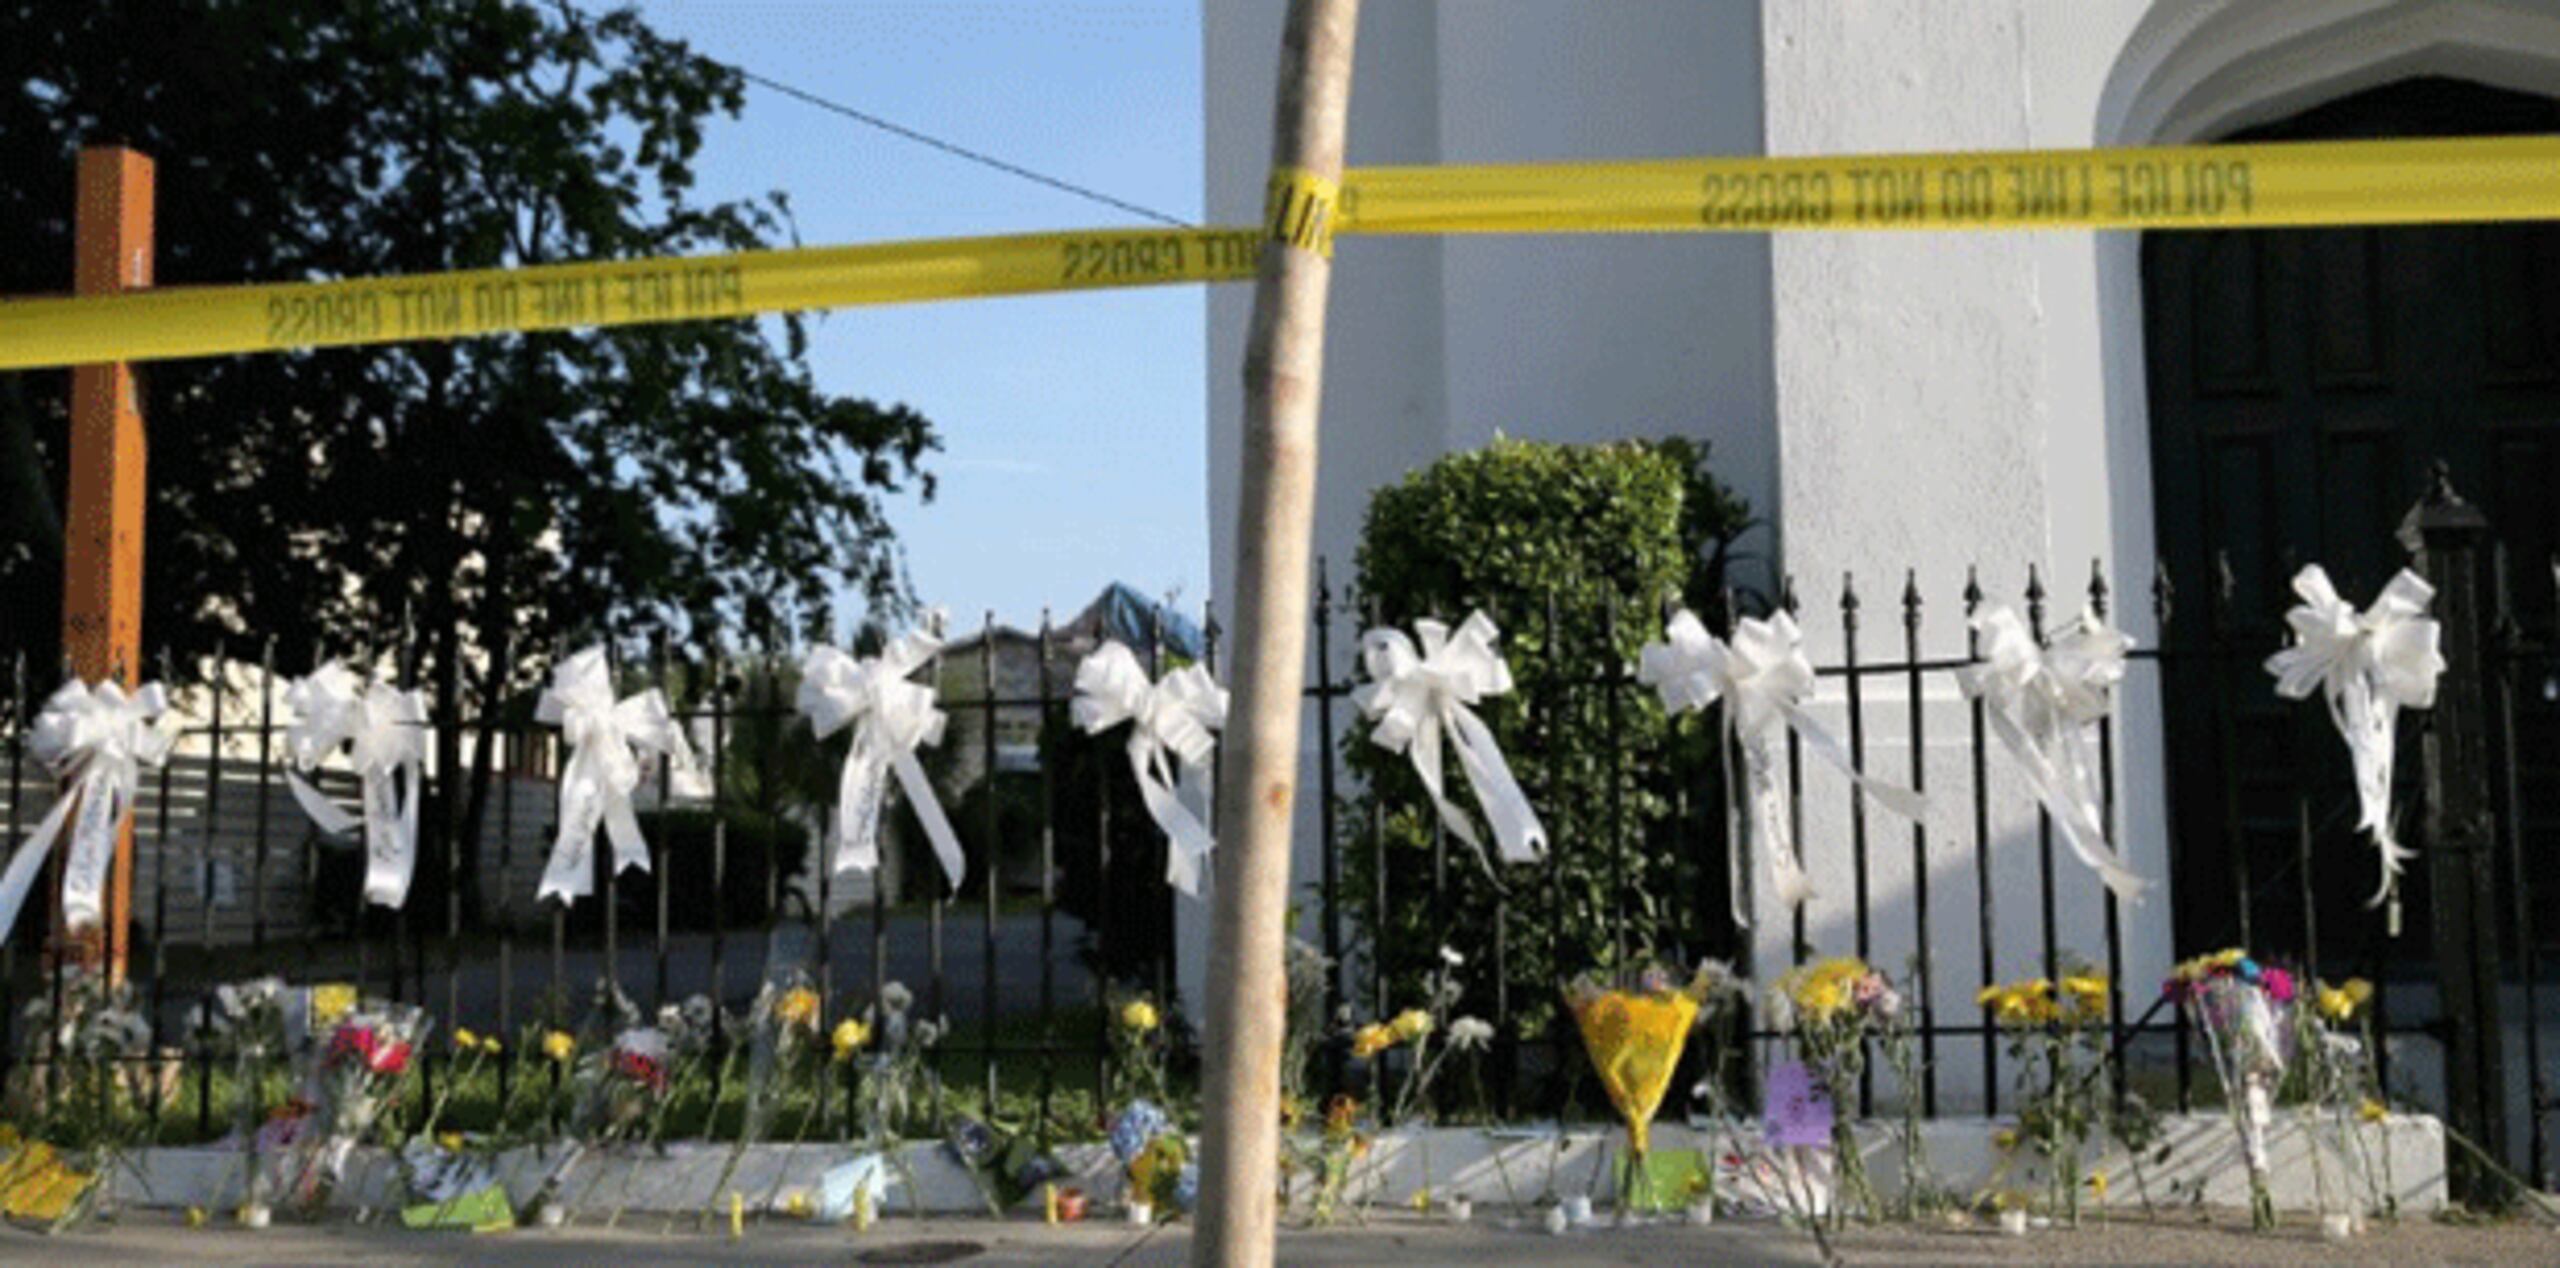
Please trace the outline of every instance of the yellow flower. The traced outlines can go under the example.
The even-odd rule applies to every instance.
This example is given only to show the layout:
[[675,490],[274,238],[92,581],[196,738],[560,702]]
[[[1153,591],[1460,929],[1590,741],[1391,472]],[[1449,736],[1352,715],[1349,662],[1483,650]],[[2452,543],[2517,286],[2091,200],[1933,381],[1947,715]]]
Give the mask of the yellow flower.
[[2374,989],[2372,983],[2360,977],[2348,979],[2340,988],[2347,996],[2353,1005],[2360,1008],[2371,999]]
[[453,1041],[458,1049],[468,1052],[479,1047],[479,1036],[468,1028],[457,1028],[453,1036]]
[[820,999],[816,991],[806,987],[796,987],[783,994],[776,1006],[776,1016],[786,1025],[815,1030],[820,1018]]
[[2316,986],[2314,997],[2317,1010],[2323,1016],[2334,1022],[2345,1022],[2352,1017],[2357,1007],[2357,1000],[2344,987],[2333,987],[2325,983],[2320,983]]
[[1398,1041],[1405,1042],[1414,1042],[1429,1034],[1433,1026],[1432,1019],[1426,1011],[1419,1009],[1408,1009],[1394,1018],[1390,1025]]
[[482,1037],[480,1046],[484,1052],[495,1055],[503,1051],[503,1044],[497,1035],[492,1034]]
[[436,1140],[439,1147],[449,1153],[459,1153],[464,1147],[464,1138],[459,1131],[446,1131],[438,1134]]
[[324,983],[312,987],[310,1010],[315,1029],[332,1027],[355,1007],[358,996],[355,985],[344,983]]
[[1355,1059],[1368,1060],[1396,1044],[1395,1031],[1389,1026],[1377,1023],[1371,1023],[1360,1028],[1355,1033],[1352,1046],[1352,1054]]
[[2381,1100],[2369,1097],[2363,1100],[2359,1108],[2359,1116],[2364,1123],[2381,1123],[2388,1115],[2387,1107]]
[[1327,1133],[1338,1135],[1350,1132],[1355,1122],[1360,1109],[1360,1102],[1347,1095],[1337,1094],[1328,1100],[1325,1107],[1325,1125]]
[[203,1228],[207,1222],[207,1212],[202,1206],[191,1206],[186,1209],[185,1218],[186,1226],[190,1228]]
[[2094,1198],[2102,1204],[2106,1201],[2109,1189],[2109,1177],[2103,1169],[2092,1170],[2086,1182]]
[[2014,1150],[2020,1141],[2016,1129],[2003,1127],[1994,1131],[1992,1140],[1996,1148],[2005,1153]]
[[860,1019],[846,1018],[837,1025],[831,1035],[831,1045],[834,1058],[838,1061],[849,1060],[853,1054],[867,1045],[870,1037],[869,1029]]
[[541,1042],[542,1052],[551,1062],[565,1064],[575,1055],[576,1041],[567,1031],[553,1030],[546,1033]]
[[1410,1200],[1411,1207],[1417,1212],[1428,1213],[1431,1208],[1431,1192],[1427,1186],[1416,1189]]
[[1160,1024],[1160,1016],[1154,1005],[1146,998],[1131,1000],[1120,1009],[1120,1021],[1124,1028],[1140,1033],[1153,1032]]
[[2083,1016],[2097,1016],[2105,1013],[2109,1000],[2109,980],[2104,974],[2083,973],[2065,976],[2060,984],[2063,993],[2069,1000],[2074,1011]]

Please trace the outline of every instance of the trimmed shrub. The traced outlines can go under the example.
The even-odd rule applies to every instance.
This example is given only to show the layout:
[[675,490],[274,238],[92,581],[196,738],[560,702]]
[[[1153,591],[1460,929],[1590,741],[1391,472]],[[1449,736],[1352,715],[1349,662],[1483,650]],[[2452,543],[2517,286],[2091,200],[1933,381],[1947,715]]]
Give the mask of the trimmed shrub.
[[[1378,748],[1356,720],[1341,742],[1363,790],[1340,805],[1347,909],[1387,978],[1390,1010],[1419,1002],[1444,942],[1467,955],[1465,1011],[1494,1016],[1497,960],[1517,1034],[1539,1036],[1554,1021],[1563,977],[1644,957],[1701,954],[1709,923],[1721,925],[1724,865],[1693,796],[1687,824],[1672,823],[1673,791],[1712,760],[1701,727],[1671,728],[1654,698],[1627,678],[1614,696],[1603,685],[1628,674],[1642,645],[1658,635],[1664,606],[1676,599],[1710,611],[1721,599],[1732,542],[1750,525],[1747,506],[1705,470],[1706,446],[1687,440],[1568,445],[1498,439],[1489,448],[1444,458],[1373,496],[1357,552],[1360,623],[1409,629],[1418,617],[1455,623],[1479,607],[1496,621],[1516,689],[1478,708],[1551,836],[1548,863],[1489,871],[1452,835],[1435,867],[1435,814],[1408,757]],[[1452,759],[1446,776],[1451,800],[1472,812],[1475,803]]]

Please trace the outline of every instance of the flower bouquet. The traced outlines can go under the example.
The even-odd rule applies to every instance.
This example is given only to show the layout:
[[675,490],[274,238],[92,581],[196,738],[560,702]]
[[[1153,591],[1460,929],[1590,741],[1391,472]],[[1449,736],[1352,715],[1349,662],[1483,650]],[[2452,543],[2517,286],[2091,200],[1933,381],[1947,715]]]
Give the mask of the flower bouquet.
[[1899,1021],[1905,1003],[1886,977],[1856,957],[1836,957],[1797,967],[1782,977],[1771,990],[1772,1025],[1791,1036],[1797,1054],[1827,1094],[1836,1179],[1829,1207],[1834,1226],[1844,1224],[1853,1203],[1870,1217],[1881,1213],[1855,1132],[1855,1106],[1869,1042]]
[[1153,1101],[1141,1098],[1130,1101],[1111,1119],[1106,1139],[1127,1176],[1127,1206],[1132,1222],[1148,1223],[1184,1208],[1179,1199],[1184,1173],[1191,1168],[1187,1145],[1172,1118]]
[[138,1111],[150,1079],[134,1077],[151,1053],[151,1032],[126,983],[112,983],[95,970],[69,969],[52,998],[40,996],[26,1007],[26,1059],[21,1066],[32,1082],[19,1089],[30,1126],[29,1139],[12,1146],[5,1172],[0,1172],[0,1213],[56,1232],[102,1212],[112,1186],[104,1179],[123,1162],[147,1118]]
[[[745,1118],[711,1194],[719,1209],[733,1205],[729,1185],[749,1148],[769,1136],[784,1089],[816,1065],[826,1044],[822,1037],[823,1001],[804,971],[794,969],[781,977],[765,982],[750,1008],[745,1027],[748,1045]],[[715,1212],[704,1211],[701,1222],[707,1223]]]
[[2295,1001],[2295,982],[2284,969],[2263,967],[2240,949],[2228,949],[2178,964],[2164,989],[2203,1033],[2239,1139],[2250,1178],[2253,1227],[2270,1232],[2277,1223],[2270,1187],[2268,1139],[2277,1087],[2291,1056],[2293,1032],[2282,1015]]
[[[2316,981],[2304,1002],[2292,1010],[2295,1020],[2295,1079],[2312,1148],[2314,1174],[2324,1222],[2335,1221],[2348,1233],[2360,1228],[2368,1216],[2389,1216],[2395,1212],[2395,1186],[2389,1177],[2389,1141],[2373,1139],[2369,1130],[2388,1118],[2370,1048],[2372,985],[2360,977],[2335,985]],[[2326,1155],[2335,1154],[2343,1173],[2333,1192]]]
[[208,1055],[228,1059],[234,1073],[235,1138],[242,1155],[240,1209],[263,1208],[261,1149],[264,1092],[269,1076],[290,1055],[292,1034],[304,1027],[294,1025],[289,1013],[308,1011],[308,994],[289,990],[280,978],[268,977],[218,987],[205,1013]]
[[1983,988],[1976,999],[2006,1040],[2024,1108],[2019,1129],[2043,1156],[2048,1170],[2048,1215],[2077,1226],[2084,1183],[2082,1156],[2085,1141],[2107,1118],[2100,1081],[2108,1041],[2107,1022],[2112,985],[2104,974],[2070,965],[2058,983],[2041,977]]
[[541,1040],[543,1055],[557,1066],[575,1066],[570,1078],[574,1108],[570,1114],[564,1150],[550,1167],[529,1208],[547,1225],[564,1221],[568,1211],[561,1201],[570,1172],[587,1153],[604,1150],[629,1138],[666,1099],[672,1083],[669,1036],[654,1026],[635,1026],[620,1031],[610,1045],[579,1056],[575,1039],[565,1031],[551,1030]]
[[344,1176],[347,1160],[405,1088],[414,1057],[432,1023],[417,1006],[372,1001],[352,1007],[328,1029],[316,1052],[302,1097],[312,1108],[311,1122],[295,1142],[288,1195],[305,1214],[317,1214]]
[[1002,1219],[1005,1210],[1019,1203],[1045,1183],[1066,1175],[1064,1167],[1041,1147],[1034,1136],[967,1115],[956,1117],[945,1136],[945,1147],[968,1172],[993,1216]]
[[919,1101],[929,1095],[937,1075],[932,1056],[945,1028],[940,1022],[912,1018],[913,996],[909,989],[895,980],[884,983],[860,1017],[841,1021],[827,1037],[831,1059],[854,1068],[861,1080],[859,1137],[868,1152],[853,1161],[866,1178],[846,1190],[849,1195],[867,1195],[854,1201],[856,1224],[866,1226],[873,1213],[866,1203],[886,1190],[886,1174],[894,1172],[921,1214],[921,1193],[907,1164],[902,1135]]
[[1728,992],[1730,979],[1718,965],[1704,964],[1684,982],[1659,967],[1647,967],[1629,980],[1614,983],[1587,973],[1568,983],[1563,993],[1600,1083],[1627,1126],[1631,1191],[1620,1205],[1621,1218],[1635,1202],[1654,1202],[1646,1159],[1650,1149],[1649,1128],[1674,1075],[1702,1009]]

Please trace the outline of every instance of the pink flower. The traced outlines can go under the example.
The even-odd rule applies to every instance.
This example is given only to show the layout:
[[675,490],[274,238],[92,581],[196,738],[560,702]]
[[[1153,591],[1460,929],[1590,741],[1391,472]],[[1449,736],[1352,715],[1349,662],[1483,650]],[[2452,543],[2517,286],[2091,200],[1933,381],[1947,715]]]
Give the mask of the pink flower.
[[2291,1002],[2295,998],[2296,990],[2294,980],[2286,970],[2271,967],[2262,971],[2261,984],[2273,1002],[2280,1004]]

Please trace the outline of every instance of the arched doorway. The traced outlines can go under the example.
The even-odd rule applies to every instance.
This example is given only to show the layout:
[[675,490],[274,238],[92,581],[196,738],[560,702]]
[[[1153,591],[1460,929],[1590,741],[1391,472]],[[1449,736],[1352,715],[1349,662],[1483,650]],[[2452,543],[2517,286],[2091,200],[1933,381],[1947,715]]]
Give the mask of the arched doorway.
[[[2364,603],[2403,561],[2393,531],[2436,461],[2449,465],[2455,485],[2483,507],[2514,559],[2543,561],[2560,532],[2560,226],[2535,224],[2148,234],[2142,265],[2155,532],[2165,567],[2180,586],[2172,650],[2231,653],[2217,662],[2182,659],[2168,677],[2167,727],[2179,945],[2189,950],[2247,939],[2261,952],[2312,951],[2342,967],[2426,954],[2424,868],[2412,870],[2402,941],[2381,943],[2379,916],[2361,908],[2375,878],[2369,850],[2355,839],[2346,757],[2320,709],[2277,701],[2254,661],[2277,642],[2294,570],[2319,561],[2352,599]],[[2560,131],[2560,101],[2445,78],[2414,78],[2360,92],[2224,140],[2282,140]],[[2516,592],[2527,620],[2548,622],[2551,589],[2539,584]],[[2414,727],[2404,724],[2404,778],[2418,767]]]

